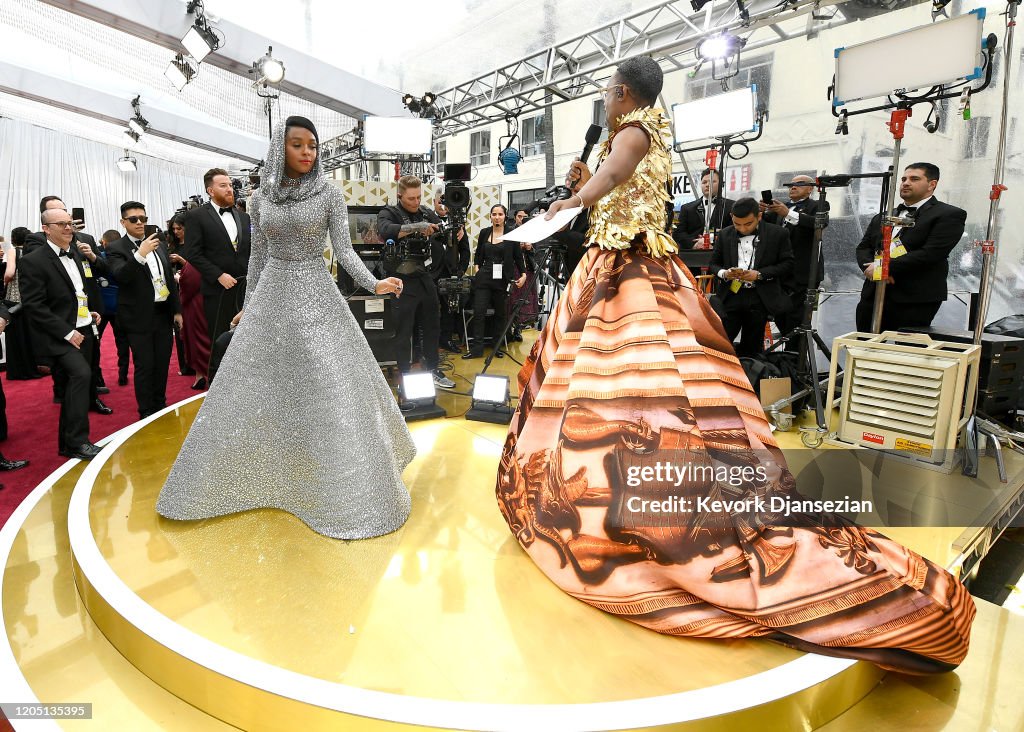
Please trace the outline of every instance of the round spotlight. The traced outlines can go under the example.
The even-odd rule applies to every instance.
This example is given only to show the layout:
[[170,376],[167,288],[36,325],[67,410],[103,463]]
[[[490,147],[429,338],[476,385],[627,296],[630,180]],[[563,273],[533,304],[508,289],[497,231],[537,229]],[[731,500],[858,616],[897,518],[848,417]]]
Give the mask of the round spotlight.
[[278,84],[285,78],[285,68],[283,63],[272,56],[272,47],[268,47],[267,53],[253,64],[256,69],[259,77],[258,83],[269,84]]
[[434,104],[436,99],[436,95],[430,92],[428,92],[423,95],[422,100],[423,105],[428,107]]
[[734,36],[724,35],[718,35],[706,39],[698,45],[697,53],[700,58],[705,60],[720,59],[727,57],[733,53],[736,45]]

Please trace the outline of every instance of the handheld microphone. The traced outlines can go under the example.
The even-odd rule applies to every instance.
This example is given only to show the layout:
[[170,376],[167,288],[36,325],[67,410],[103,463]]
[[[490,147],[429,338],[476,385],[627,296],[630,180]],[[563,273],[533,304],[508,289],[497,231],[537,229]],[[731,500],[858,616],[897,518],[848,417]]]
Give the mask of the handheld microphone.
[[593,124],[589,127],[585,137],[585,145],[581,154],[580,159],[581,163],[586,163],[591,153],[594,146],[600,139],[603,128],[599,125]]
[[[580,163],[586,164],[595,144],[599,141],[603,129],[601,125],[593,124],[588,128],[585,137],[585,145],[579,158]],[[574,177],[569,185],[570,190],[576,186],[580,180],[578,177]]]

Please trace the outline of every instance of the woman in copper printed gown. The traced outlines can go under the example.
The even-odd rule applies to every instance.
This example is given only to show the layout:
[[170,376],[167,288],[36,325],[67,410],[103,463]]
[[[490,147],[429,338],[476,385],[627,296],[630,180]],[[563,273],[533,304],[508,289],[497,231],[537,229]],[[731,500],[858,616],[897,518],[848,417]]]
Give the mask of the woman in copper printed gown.
[[[662,74],[654,60],[643,56],[622,63],[604,92],[610,132],[596,175],[574,163],[585,182],[578,195],[551,208],[592,205],[588,249],[519,376],[521,399],[506,441],[496,486],[499,506],[512,531],[539,567],[565,592],[596,607],[666,634],[713,638],[762,637],[811,652],[870,660],[885,668],[912,674],[953,670],[966,655],[975,606],[964,586],[940,567],[878,533],[828,515],[803,513],[795,521],[763,510],[719,511],[697,508],[696,499],[798,499],[793,478],[721,324],[664,232],[670,158],[664,137],[668,124],[661,110],[651,108],[662,87]],[[681,499],[689,511],[655,512],[646,502]],[[688,479],[654,473],[659,462],[691,469]],[[748,468],[743,482],[722,478]]]

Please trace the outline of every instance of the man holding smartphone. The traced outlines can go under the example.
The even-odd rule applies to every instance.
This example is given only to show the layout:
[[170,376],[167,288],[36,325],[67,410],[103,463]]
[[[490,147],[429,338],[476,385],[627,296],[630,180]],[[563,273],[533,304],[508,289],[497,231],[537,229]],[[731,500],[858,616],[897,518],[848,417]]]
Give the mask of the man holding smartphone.
[[181,327],[182,319],[178,291],[166,246],[161,240],[155,226],[150,229],[144,204],[130,200],[121,206],[121,222],[126,232],[126,236],[108,246],[107,258],[118,285],[118,324],[126,332],[134,366],[134,386],[140,420],[166,407],[166,387],[173,340],[173,327]]
[[722,230],[716,240],[709,267],[717,276],[719,283],[711,303],[720,316],[727,335],[732,340],[741,335],[736,355],[751,357],[763,352],[765,328],[769,315],[777,316],[788,311],[791,303],[781,290],[780,281],[792,272],[793,256],[788,233],[783,227],[763,222],[757,202],[752,197],[737,200],[732,209],[732,225]]
[[[794,267],[791,273],[781,280],[782,289],[793,305],[788,313],[777,315],[776,320],[780,333],[784,335],[801,324],[807,292],[809,288],[817,289],[824,276],[823,254],[820,250],[813,279],[809,279],[814,238],[816,215],[819,209],[819,202],[810,197],[815,185],[814,179],[806,175],[794,175],[788,187],[790,201],[788,205],[774,198],[771,191],[763,191],[760,209],[766,222],[783,226],[789,234],[794,256]],[[826,201],[825,210],[829,209]]]

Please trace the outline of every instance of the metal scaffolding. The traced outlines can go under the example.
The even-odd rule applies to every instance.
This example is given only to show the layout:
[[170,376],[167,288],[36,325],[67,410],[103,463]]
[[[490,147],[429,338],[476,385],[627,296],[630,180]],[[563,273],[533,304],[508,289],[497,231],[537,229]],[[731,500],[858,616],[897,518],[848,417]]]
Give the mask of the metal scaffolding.
[[[848,0],[789,0],[745,3],[741,6],[734,0],[711,0],[696,14],[689,0],[665,0],[660,3],[533,54],[439,93],[436,102],[435,138],[443,138],[576,99],[595,93],[615,66],[628,57],[647,54],[659,61],[666,73],[695,67],[698,63],[695,47],[706,37],[728,32],[745,38],[744,54],[798,37],[813,37],[815,33],[859,19],[853,13],[844,13],[840,7]],[[325,165],[335,168],[361,160],[357,130],[331,142],[330,152],[324,156]],[[792,21],[806,17],[806,21],[797,29]]]
[[[695,47],[703,38],[728,31],[747,39],[743,53],[847,23],[854,19],[839,8],[846,0],[795,0],[791,2],[738,4],[735,0],[710,0],[699,13],[693,11],[689,0],[666,0],[658,4],[553,46],[537,51],[529,56],[441,92],[435,105],[439,113],[437,123],[439,137],[449,136],[531,111],[537,111],[590,94],[603,85],[599,79],[608,77],[607,71],[629,57],[644,54],[653,56],[668,73],[697,65]],[[798,30],[785,31],[781,25],[806,15],[808,22]]]

